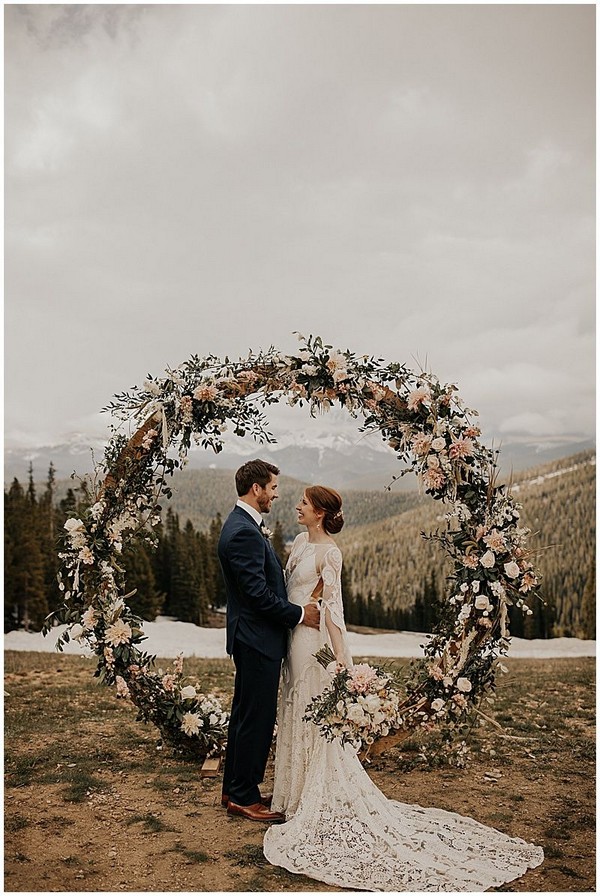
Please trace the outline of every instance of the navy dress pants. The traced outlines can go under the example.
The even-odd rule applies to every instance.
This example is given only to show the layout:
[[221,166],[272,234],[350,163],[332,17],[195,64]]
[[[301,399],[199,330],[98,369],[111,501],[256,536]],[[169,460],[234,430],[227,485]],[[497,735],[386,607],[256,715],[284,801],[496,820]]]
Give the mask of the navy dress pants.
[[246,806],[260,802],[259,784],[263,781],[276,719],[278,689],[281,666],[281,659],[273,660],[254,649],[236,640],[233,649],[233,657],[236,669],[235,681],[223,778],[223,793],[228,794],[231,801],[239,805]]

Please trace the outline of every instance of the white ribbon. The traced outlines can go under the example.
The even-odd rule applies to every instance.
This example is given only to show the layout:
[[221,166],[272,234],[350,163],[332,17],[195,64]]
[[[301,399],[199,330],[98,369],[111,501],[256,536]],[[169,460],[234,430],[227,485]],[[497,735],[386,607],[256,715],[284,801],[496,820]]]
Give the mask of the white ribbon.
[[164,451],[168,450],[169,440],[169,433],[165,410],[163,403],[157,400],[153,400],[147,407],[147,410],[151,412],[151,419],[160,424],[163,444]]

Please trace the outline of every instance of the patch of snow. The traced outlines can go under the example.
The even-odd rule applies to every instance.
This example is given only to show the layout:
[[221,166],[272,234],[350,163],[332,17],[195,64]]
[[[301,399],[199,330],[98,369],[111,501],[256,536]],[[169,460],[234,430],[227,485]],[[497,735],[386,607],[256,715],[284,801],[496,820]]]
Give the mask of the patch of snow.
[[[175,658],[180,652],[186,657],[225,658],[225,629],[204,628],[160,616],[153,622],[145,622],[144,629],[147,638],[140,646],[150,654],[166,658]],[[348,632],[350,650],[354,656],[422,658],[423,654],[421,645],[426,644],[427,634],[411,632],[402,632],[371,635]],[[529,640],[513,638],[508,654],[509,658],[546,658],[596,656],[596,641],[573,638],[564,638]],[[4,641],[5,650],[53,652],[58,637],[65,630],[65,626],[57,626],[46,638],[40,633],[29,633],[22,631],[13,631],[6,634]],[[89,649],[72,640],[64,647],[64,653],[72,654],[91,655]]]
[[511,492],[515,493],[521,490],[522,488],[540,484],[546,481],[569,473],[586,466],[596,466],[596,460],[595,456],[590,459],[581,463],[550,472],[522,482],[511,487]]

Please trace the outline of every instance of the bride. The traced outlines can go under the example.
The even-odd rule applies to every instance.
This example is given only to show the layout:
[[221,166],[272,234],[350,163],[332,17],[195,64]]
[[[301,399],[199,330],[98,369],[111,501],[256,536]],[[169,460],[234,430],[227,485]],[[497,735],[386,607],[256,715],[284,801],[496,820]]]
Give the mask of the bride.
[[543,849],[451,812],[388,800],[369,778],[351,745],[325,741],[313,723],[302,721],[306,705],[331,682],[330,674],[315,660],[314,653],[328,641],[339,663],[352,666],[344,620],[341,587],[342,555],[331,536],[343,528],[342,501],[338,493],[321,485],[307,488],[297,508],[298,522],[308,530],[296,536],[286,569],[288,597],[294,604],[305,605],[321,579],[323,584],[320,632],[301,625],[293,629],[284,669],[278,725],[272,809],[286,814],[286,823],[268,828],[264,840],[264,853],[268,862],[332,885],[371,891],[480,891],[509,882],[543,861]]

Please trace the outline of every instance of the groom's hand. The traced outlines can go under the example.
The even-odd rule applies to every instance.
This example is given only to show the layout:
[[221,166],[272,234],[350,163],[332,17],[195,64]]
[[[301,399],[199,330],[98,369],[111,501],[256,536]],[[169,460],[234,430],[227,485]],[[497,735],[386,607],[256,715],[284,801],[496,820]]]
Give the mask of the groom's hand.
[[304,617],[301,623],[315,629],[319,629],[320,625],[320,611],[316,603],[309,602],[304,607]]

